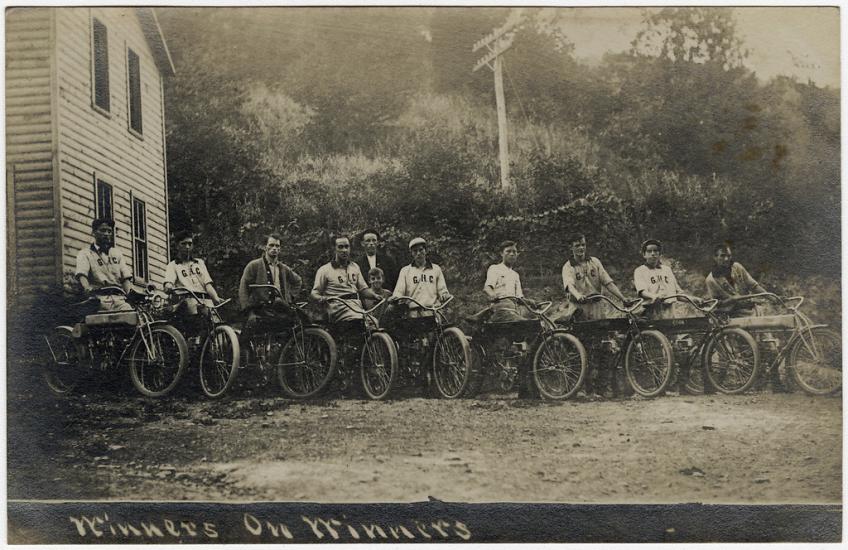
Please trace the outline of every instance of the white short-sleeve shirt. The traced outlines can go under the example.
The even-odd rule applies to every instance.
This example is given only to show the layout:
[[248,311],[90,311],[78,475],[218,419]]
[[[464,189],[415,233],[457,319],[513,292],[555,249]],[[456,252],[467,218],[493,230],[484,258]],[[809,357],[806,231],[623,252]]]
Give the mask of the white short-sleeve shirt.
[[[411,297],[423,305],[429,307],[434,306],[441,297],[448,293],[442,270],[438,265],[428,262],[422,269],[412,264],[405,266],[401,269],[393,295],[395,297]],[[413,309],[419,307],[410,301],[409,307]]]
[[572,288],[585,296],[592,294],[601,293],[606,286],[613,282],[612,279],[605,269],[600,261],[595,257],[589,257],[586,261],[578,262],[573,259],[568,261],[563,265],[562,272],[563,288],[567,291]]
[[106,251],[99,248],[96,244],[92,245],[79,251],[76,258],[75,277],[85,276],[91,285],[99,287],[112,285],[120,286],[123,281],[133,277],[132,271],[126,263],[120,249],[113,247]]
[[178,287],[186,288],[196,293],[206,293],[205,286],[213,282],[202,259],[192,259],[187,262],[178,263],[176,260],[172,260],[166,267],[165,276],[165,282],[170,283]]
[[486,280],[484,287],[489,287],[493,289],[497,298],[510,297],[524,297],[519,274],[514,270],[502,263],[492,265],[488,268]]
[[650,268],[643,264],[634,270],[634,285],[639,296],[644,290],[656,296],[661,297],[684,293],[680,287],[673,272],[670,267],[664,264],[660,264],[655,268]]
[[[316,273],[313,290],[325,297],[338,297],[346,294],[357,293],[367,287],[358,263],[350,262],[345,266],[334,262],[330,262],[320,267]],[[362,315],[339,303],[334,301],[327,304],[327,311],[330,318],[333,322],[361,319]],[[344,300],[358,310],[364,309],[358,297]]]

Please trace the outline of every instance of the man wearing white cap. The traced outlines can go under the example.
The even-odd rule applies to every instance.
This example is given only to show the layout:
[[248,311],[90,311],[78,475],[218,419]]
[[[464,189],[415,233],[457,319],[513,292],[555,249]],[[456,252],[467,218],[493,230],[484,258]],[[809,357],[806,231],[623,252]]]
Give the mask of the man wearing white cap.
[[[450,298],[450,297],[441,268],[427,259],[426,241],[420,237],[415,237],[409,243],[409,249],[413,259],[411,263],[400,270],[392,298],[410,297],[425,306],[431,307]],[[421,310],[418,305],[412,302],[407,302],[409,308],[408,317],[412,318],[432,315],[431,312]]]

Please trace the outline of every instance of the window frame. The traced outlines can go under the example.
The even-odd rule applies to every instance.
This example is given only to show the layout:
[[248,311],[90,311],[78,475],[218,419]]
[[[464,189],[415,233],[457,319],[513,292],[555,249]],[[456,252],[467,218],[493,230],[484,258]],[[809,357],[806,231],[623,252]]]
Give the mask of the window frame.
[[[104,218],[108,218],[113,221],[115,220],[115,186],[98,176],[96,172],[94,174],[94,218],[91,219]],[[104,212],[100,210],[100,186],[109,191],[109,212]],[[113,224],[112,229],[112,243],[117,237],[117,230]]]
[[[147,220],[146,202],[136,197],[131,192],[130,197],[131,219],[131,236],[133,260],[133,270],[134,280],[146,282],[149,281],[150,274],[149,267],[149,242]],[[140,258],[139,249],[139,245],[143,245],[144,251],[144,258]],[[139,237],[138,229],[143,229],[143,235]],[[138,204],[141,208],[140,217],[137,208]],[[139,270],[143,267],[143,271]]]
[[[127,126],[129,133],[143,141],[143,104],[142,89],[143,91],[141,68],[141,56],[134,50],[127,45],[125,46],[127,98]],[[134,55],[137,63],[138,81],[138,97],[138,117],[139,129],[133,128],[133,102],[132,73],[130,59],[130,55]]]
[[[107,181],[101,178],[96,173],[93,175],[94,183],[94,210],[95,218],[107,217],[114,220],[114,200],[115,194],[113,185]],[[104,189],[108,189],[109,207],[109,212],[107,213],[100,210],[100,195],[101,184]]]
[[[111,119],[111,84],[110,79],[108,27],[102,20],[91,14],[90,21],[90,65],[91,101],[92,109],[106,117]],[[98,66],[95,36],[95,28],[98,23],[104,29],[105,45],[105,91],[106,107],[102,106],[97,103],[97,92],[98,88],[97,71]]]

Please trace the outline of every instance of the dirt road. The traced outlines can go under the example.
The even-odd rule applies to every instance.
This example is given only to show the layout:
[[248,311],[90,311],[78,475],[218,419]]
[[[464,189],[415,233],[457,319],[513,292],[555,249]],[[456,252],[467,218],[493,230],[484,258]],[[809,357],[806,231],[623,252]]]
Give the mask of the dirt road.
[[46,390],[10,391],[8,403],[8,498],[13,499],[94,499],[370,502],[422,501],[432,497],[445,501],[484,502],[524,501],[586,503],[838,503],[841,498],[842,398],[814,398],[799,394],[778,395],[767,393],[738,396],[668,396],[653,400],[575,401],[560,403],[529,401],[501,395],[457,401],[411,398],[380,402],[340,399],[303,403],[267,396],[237,396],[213,403],[193,396],[154,401],[133,397],[77,396],[66,400],[46,397]]

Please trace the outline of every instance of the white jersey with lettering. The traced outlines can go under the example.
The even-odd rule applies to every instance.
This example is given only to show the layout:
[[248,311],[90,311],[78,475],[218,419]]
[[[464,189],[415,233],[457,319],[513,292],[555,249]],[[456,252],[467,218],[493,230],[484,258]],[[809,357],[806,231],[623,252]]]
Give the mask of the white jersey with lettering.
[[193,258],[185,262],[178,262],[174,259],[166,266],[165,275],[165,282],[174,285],[175,287],[188,289],[196,293],[206,293],[205,286],[213,282],[210,276],[203,260]]
[[[337,297],[347,294],[356,294],[367,287],[358,263],[352,262],[342,265],[332,261],[320,267],[316,274],[312,291],[327,298]],[[327,304],[327,310],[330,320],[334,322],[362,319],[361,314],[356,313],[349,308],[338,302],[334,301]],[[358,310],[364,309],[358,297],[344,300]]]
[[[428,262],[422,269],[411,264],[403,267],[399,273],[398,280],[393,293],[393,297],[411,297],[423,305],[429,307],[436,305],[440,299],[448,295],[448,291],[441,268],[436,264]],[[419,307],[413,303],[408,301],[408,305],[412,310]]]
[[120,249],[113,247],[106,252],[95,244],[79,251],[76,258],[75,277],[85,276],[93,287],[114,286],[121,286],[122,281],[133,278],[132,271],[125,262]]
[[[655,268],[651,268],[644,264],[635,269],[634,274],[634,285],[639,296],[645,291],[657,297],[663,297],[675,294],[683,294],[684,292],[680,287],[673,272],[670,267],[664,264],[660,264]],[[669,300],[666,302],[673,302],[677,300]]]
[[519,274],[514,270],[502,263],[492,265],[488,268],[486,280],[484,287],[492,288],[497,298],[510,297],[524,297]]
[[600,294],[606,286],[613,282],[612,279],[605,269],[600,261],[595,257],[589,257],[586,261],[579,262],[572,258],[563,265],[562,272],[563,287],[567,292],[572,291],[576,291],[584,296],[592,294]]

